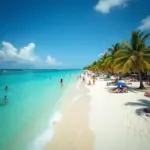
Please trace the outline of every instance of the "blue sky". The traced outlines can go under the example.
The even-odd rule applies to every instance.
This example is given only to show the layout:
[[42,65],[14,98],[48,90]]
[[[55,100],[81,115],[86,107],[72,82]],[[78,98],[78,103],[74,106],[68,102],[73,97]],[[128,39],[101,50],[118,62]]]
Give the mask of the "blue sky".
[[28,0],[24,1],[16,0],[4,0],[0,2],[0,45],[0,68],[81,68],[97,59],[99,54],[102,53],[113,44],[119,42],[123,39],[129,40],[132,31],[139,29],[140,31],[150,32],[150,1],[148,0]]

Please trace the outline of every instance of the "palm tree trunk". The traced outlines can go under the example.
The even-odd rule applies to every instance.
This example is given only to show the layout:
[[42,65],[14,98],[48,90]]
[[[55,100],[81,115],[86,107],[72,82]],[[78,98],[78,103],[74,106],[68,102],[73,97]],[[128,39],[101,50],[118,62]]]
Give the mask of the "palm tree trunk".
[[139,89],[143,89],[144,87],[142,78],[141,71],[139,69],[138,74],[140,82],[140,86]]
[[122,78],[120,73],[119,76],[119,80],[123,79]]

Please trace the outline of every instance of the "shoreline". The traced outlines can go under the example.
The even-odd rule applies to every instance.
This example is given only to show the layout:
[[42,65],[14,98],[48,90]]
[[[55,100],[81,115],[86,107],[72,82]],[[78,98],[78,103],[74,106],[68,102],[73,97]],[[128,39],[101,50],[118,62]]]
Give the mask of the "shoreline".
[[89,93],[90,91],[86,88],[87,87],[80,82],[82,81],[78,81],[75,86],[72,87],[67,95],[66,95],[62,101],[61,106],[60,112],[62,115],[62,119],[58,122],[55,123],[54,128],[54,135],[52,140],[45,146],[44,150],[50,150],[48,149],[59,150],[67,150],[71,149],[73,150],[77,149],[81,150],[85,149],[88,150],[92,150],[93,148],[94,140],[94,136],[90,129],[88,125],[89,123],[90,102],[91,99]]
[[[44,150],[79,150],[101,150],[99,149],[108,150],[116,149],[127,150],[149,150],[150,132],[150,121],[148,117],[144,116],[139,116],[136,112],[137,110],[145,107],[144,102],[150,103],[149,99],[144,96],[144,92],[140,91],[132,90],[127,93],[119,94],[113,94],[108,92],[108,89],[113,87],[106,86],[106,81],[98,79],[94,86],[88,86],[86,81],[86,85],[81,82],[76,84],[76,87],[72,87],[69,92],[62,101],[60,111],[62,115],[62,119],[54,125],[54,136],[52,140],[45,146]],[[130,86],[134,88],[139,86],[139,82],[135,82]]]
[[56,123],[60,122],[62,118],[62,113],[60,111],[61,107],[61,103],[62,103],[64,98],[68,93],[70,90],[70,88],[74,87],[76,85],[76,81],[74,79],[74,81],[69,83],[69,84],[65,85],[68,86],[63,88],[66,88],[61,90],[64,90],[62,94],[55,105],[53,109],[53,112],[48,121],[47,128],[33,140],[31,145],[29,146],[28,150],[43,150],[44,147],[52,140],[54,135],[55,135],[54,127]]
[[[57,96],[57,97],[59,96],[59,98],[55,101],[51,99],[48,101],[48,105],[42,105],[42,111],[40,111],[35,119],[28,123],[23,130],[21,130],[18,134],[17,133],[13,139],[8,141],[9,144],[7,144],[5,149],[11,149],[13,146],[13,149],[20,150],[18,149],[29,150],[42,150],[45,145],[51,140],[54,134],[54,132],[53,128],[54,122],[57,122],[61,120],[61,114],[59,111],[60,105],[63,98],[69,91],[70,87],[71,87],[76,84],[76,79],[74,76],[69,82],[68,81],[64,87],[64,89],[60,87],[61,93],[62,94]],[[58,94],[60,94],[60,91],[58,91]],[[32,132],[31,130],[32,128]],[[52,104],[54,105],[51,105]]]

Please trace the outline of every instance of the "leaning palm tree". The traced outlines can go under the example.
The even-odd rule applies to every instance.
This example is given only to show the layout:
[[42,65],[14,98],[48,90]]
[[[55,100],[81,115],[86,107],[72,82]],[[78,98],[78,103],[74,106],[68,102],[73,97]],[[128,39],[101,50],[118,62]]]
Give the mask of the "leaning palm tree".
[[101,72],[102,71],[103,72],[107,72],[108,71],[106,67],[106,62],[108,55],[106,52],[100,59],[98,62],[98,66]]
[[116,57],[115,56],[116,52],[117,52],[121,49],[121,45],[118,43],[114,45],[113,44],[112,48],[109,48],[108,50],[108,54],[106,59],[105,60],[105,66],[108,71],[113,73],[114,72],[113,67],[114,62]]
[[131,70],[138,73],[139,78],[140,82],[140,89],[144,88],[143,81],[142,82],[142,77],[141,73],[145,71],[150,69],[150,48],[148,47],[146,47],[146,40],[149,36],[150,38],[150,34],[145,34],[142,32],[132,32],[132,35],[130,43],[129,43],[126,41],[122,41],[122,44],[123,48],[119,51],[116,53],[115,66],[115,70],[121,70],[123,74],[124,73],[128,72]]

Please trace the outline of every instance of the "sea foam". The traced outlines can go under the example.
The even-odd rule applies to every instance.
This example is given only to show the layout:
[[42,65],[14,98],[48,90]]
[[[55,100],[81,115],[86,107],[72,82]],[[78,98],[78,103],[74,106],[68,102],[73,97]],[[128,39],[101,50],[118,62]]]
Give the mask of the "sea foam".
[[54,135],[54,125],[55,123],[60,121],[62,117],[61,113],[60,112],[56,112],[53,116],[49,121],[49,124],[48,129],[47,129],[40,135],[35,139],[29,148],[29,150],[41,150],[45,147],[47,143],[51,141]]

